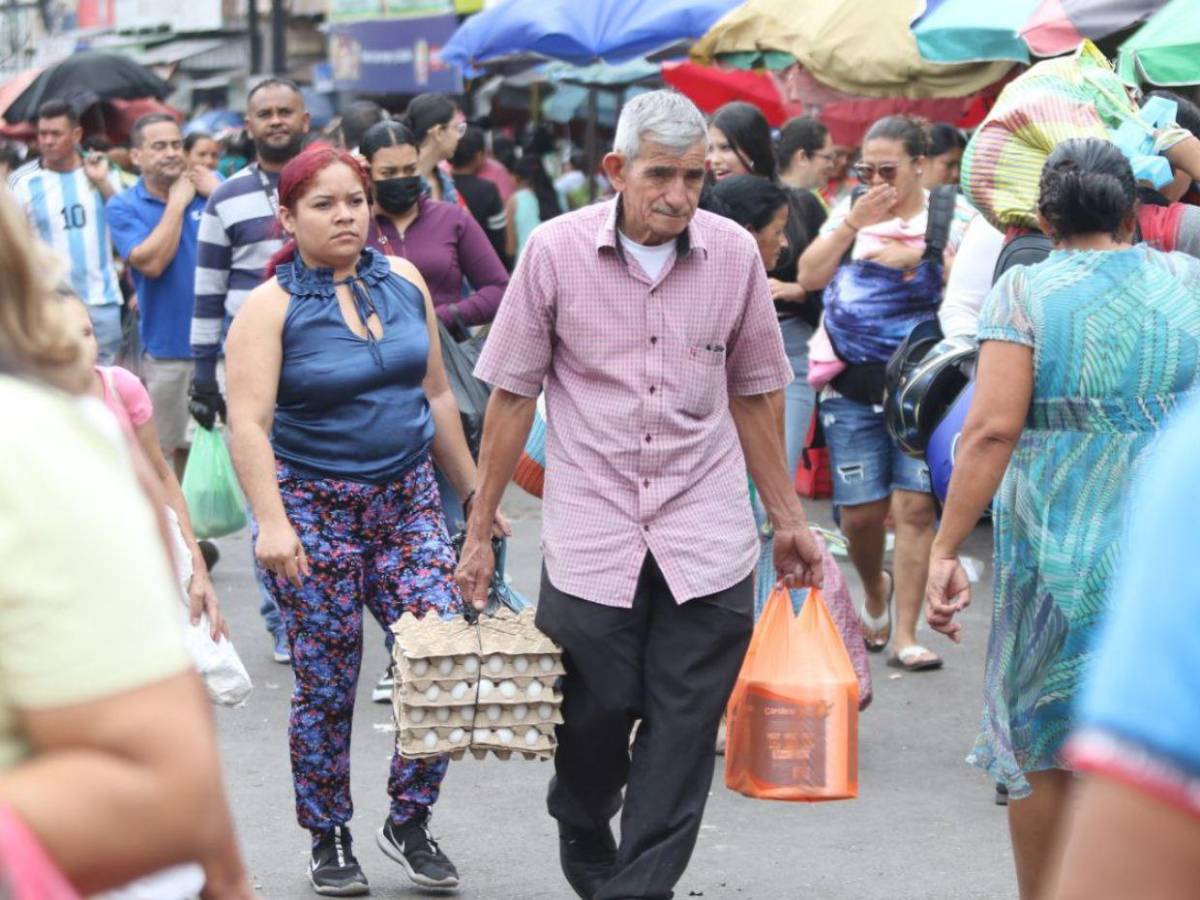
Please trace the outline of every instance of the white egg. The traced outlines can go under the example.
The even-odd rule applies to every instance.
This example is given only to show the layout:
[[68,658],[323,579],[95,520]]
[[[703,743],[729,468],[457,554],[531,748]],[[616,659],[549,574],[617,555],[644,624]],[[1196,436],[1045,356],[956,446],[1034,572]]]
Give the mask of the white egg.
[[464,672],[468,675],[475,675],[479,670],[479,660],[477,656],[471,655],[465,657],[462,664]]
[[465,697],[469,689],[468,683],[464,681],[458,681],[453,687],[451,691],[452,698],[457,700]]
[[435,684],[429,686],[424,693],[424,695],[427,700],[434,701],[440,696],[440,688]]
[[528,657],[524,656],[516,656],[513,661],[514,670],[519,674],[524,674],[528,671],[530,664]]
[[463,729],[459,728],[455,728],[451,732],[448,739],[453,743],[457,744],[463,740],[465,733]]
[[496,722],[501,718],[502,712],[502,708],[498,705],[488,705],[486,709],[486,715],[489,721]]
[[518,704],[512,708],[513,717],[518,721],[524,721],[528,714],[529,709],[527,705],[522,703],[523,704]]
[[435,711],[435,716],[438,722],[443,723],[447,722],[449,720],[451,711],[449,707],[443,707],[438,707]]
[[490,732],[484,728],[479,729],[475,729],[472,734],[472,740],[477,743],[486,742],[488,739]]
[[432,749],[436,746],[438,739],[437,733],[433,731],[429,731],[424,735],[423,742],[424,746],[429,749]]
[[538,708],[538,716],[543,721],[548,721],[553,717],[554,711],[553,705],[549,703],[541,703]]
[[416,724],[423,722],[426,716],[426,712],[424,708],[418,707],[408,708],[407,717],[410,722]]
[[499,689],[503,697],[511,699],[517,695],[517,686],[510,680],[506,680],[500,684]]
[[460,716],[464,723],[469,723],[473,722],[475,711],[475,707],[471,706],[461,707],[459,711]]
[[413,662],[412,667],[413,674],[418,677],[424,676],[428,672],[429,666],[428,660],[424,659],[419,659]]
[[496,736],[499,742],[506,745],[512,743],[514,738],[514,734],[512,730],[508,728],[501,728],[496,731]]
[[537,681],[531,682],[526,691],[527,696],[533,699],[539,698],[543,692],[543,685]]
[[544,655],[539,658],[538,663],[540,669],[545,673],[551,672],[555,666],[554,658],[548,655]]
[[495,683],[488,679],[482,679],[479,683],[478,695],[481,697],[488,697],[495,688]]
[[452,657],[446,657],[441,659],[438,665],[438,671],[443,676],[449,676],[453,672],[454,666],[454,661]]
[[504,658],[499,654],[492,654],[487,661],[487,667],[489,672],[493,674],[498,674],[503,670],[504,664]]
[[537,744],[539,740],[540,734],[536,728],[530,728],[525,731],[524,738],[525,743],[530,746],[533,746]]

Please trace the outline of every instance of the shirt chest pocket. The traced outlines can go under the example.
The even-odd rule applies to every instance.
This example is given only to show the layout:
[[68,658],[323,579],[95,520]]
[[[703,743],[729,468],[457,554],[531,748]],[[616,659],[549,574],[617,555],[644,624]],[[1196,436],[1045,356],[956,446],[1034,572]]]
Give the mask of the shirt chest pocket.
[[726,350],[722,343],[705,343],[701,344],[676,344],[674,350],[675,359],[672,373],[676,383],[677,408],[685,415],[699,419],[708,418],[727,402],[726,379]]

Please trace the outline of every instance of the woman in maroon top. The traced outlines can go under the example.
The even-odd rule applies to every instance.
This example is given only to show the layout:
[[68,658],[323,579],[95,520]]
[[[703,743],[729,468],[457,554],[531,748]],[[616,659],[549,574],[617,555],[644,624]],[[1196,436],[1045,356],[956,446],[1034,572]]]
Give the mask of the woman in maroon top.
[[434,201],[421,196],[421,178],[417,171],[418,149],[412,132],[400,122],[384,121],[367,130],[359,149],[369,165],[374,189],[374,211],[367,243],[387,255],[406,258],[416,266],[428,285],[437,315],[453,333],[458,322],[466,326],[490,323],[495,315],[508,282],[508,274],[486,235],[468,211],[453,203]]

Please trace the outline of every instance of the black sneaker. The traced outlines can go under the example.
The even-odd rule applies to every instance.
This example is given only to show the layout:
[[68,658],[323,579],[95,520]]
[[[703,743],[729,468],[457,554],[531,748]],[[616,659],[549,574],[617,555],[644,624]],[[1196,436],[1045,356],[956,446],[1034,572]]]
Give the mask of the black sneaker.
[[591,900],[605,882],[611,877],[617,854],[616,842],[609,827],[593,831],[574,828],[559,823],[560,864],[567,881],[578,896],[584,900]]
[[311,857],[309,875],[314,890],[317,894],[336,896],[355,896],[369,893],[368,882],[352,851],[352,841],[349,830],[342,826],[335,826],[332,830],[319,837],[314,844]]
[[385,855],[400,864],[413,882],[426,887],[451,888],[459,885],[459,875],[454,865],[442,851],[430,833],[427,821],[415,821],[398,827],[389,820],[377,833],[377,842]]
[[391,703],[393,695],[394,681],[394,664],[390,664],[372,690],[372,700],[376,703]]

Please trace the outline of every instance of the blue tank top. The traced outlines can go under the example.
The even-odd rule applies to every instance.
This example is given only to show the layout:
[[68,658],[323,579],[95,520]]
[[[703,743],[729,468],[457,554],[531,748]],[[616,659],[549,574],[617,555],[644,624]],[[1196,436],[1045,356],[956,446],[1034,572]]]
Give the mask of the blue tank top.
[[362,253],[355,278],[347,280],[362,322],[375,312],[382,326],[381,338],[362,338],[350,330],[340,310],[330,268],[309,269],[299,258],[278,267],[275,279],[291,295],[282,332],[282,361],[271,441],[275,454],[303,476],[382,484],[396,481],[429,451],[435,426],[422,383],[425,376],[429,344],[423,295],[415,285],[393,272],[387,258],[371,247]]

